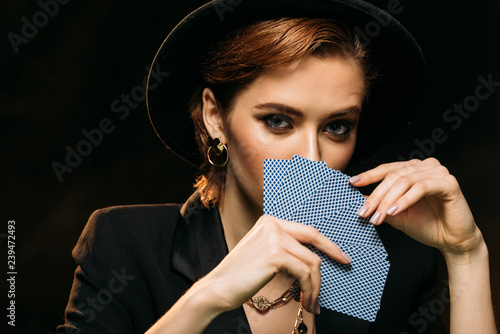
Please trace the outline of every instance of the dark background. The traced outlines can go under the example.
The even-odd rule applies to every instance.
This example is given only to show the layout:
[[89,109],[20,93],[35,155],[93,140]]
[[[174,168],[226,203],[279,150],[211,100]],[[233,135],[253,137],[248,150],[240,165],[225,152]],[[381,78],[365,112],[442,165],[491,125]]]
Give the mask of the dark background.
[[[1,331],[7,320],[4,314],[7,305],[5,277],[7,220],[16,220],[16,328],[18,333],[55,333],[55,327],[62,322],[75,266],[70,254],[90,214],[96,209],[113,205],[146,203],[183,202],[190,193],[195,170],[165,150],[149,124],[144,101],[139,102],[123,120],[111,111],[110,103],[140,86],[159,45],[176,23],[204,1],[71,1],[59,5],[58,12],[15,52],[7,37],[9,31],[21,36],[24,16],[33,23],[33,15],[42,10],[37,2],[7,0],[0,3],[0,24],[2,36],[0,43],[0,160],[1,194],[0,247],[2,251],[0,271]],[[500,82],[499,50],[500,32],[500,2],[483,0],[469,1],[419,1],[401,0],[402,12],[395,16],[412,32],[422,48],[429,67],[429,92],[424,113],[395,144],[350,172],[375,166],[378,162],[395,161],[400,154],[407,158],[417,147],[414,141],[429,138],[432,130],[439,127],[447,134],[447,140],[428,152],[439,159],[457,177],[490,249],[492,286],[494,303],[500,305],[500,248],[497,238],[500,229],[498,224],[500,175],[498,171],[500,134],[499,127],[500,88],[455,130],[442,118],[445,111],[474,93],[480,75]],[[74,149],[84,137],[82,131],[98,128],[102,118],[110,118],[116,126],[70,173],[64,173],[61,183],[52,169],[53,161],[64,163],[68,145]],[[385,9],[389,0],[371,1]]]

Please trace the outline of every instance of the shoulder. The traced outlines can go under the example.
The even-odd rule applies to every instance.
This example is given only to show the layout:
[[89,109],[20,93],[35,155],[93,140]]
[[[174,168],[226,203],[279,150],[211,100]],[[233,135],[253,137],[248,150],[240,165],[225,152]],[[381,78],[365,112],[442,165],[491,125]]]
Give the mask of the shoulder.
[[111,257],[118,261],[118,257],[122,257],[129,253],[152,252],[153,249],[164,248],[171,243],[177,222],[180,216],[180,204],[160,204],[158,205],[138,205],[116,206],[99,209],[92,213],[73,251],[73,257],[80,264],[88,259],[95,260],[100,257]]
[[138,231],[142,228],[155,228],[172,227],[176,222],[179,216],[181,204],[158,204],[156,205],[137,205],[115,206],[105,208],[94,211],[90,217],[88,225],[95,227],[100,227],[107,226],[108,228],[131,229]]
[[[117,206],[96,210],[90,217],[73,251],[73,256],[78,266],[76,270],[70,300],[66,312],[66,324],[73,324],[85,332],[99,332],[98,328],[115,328],[118,333],[132,332],[132,327],[143,334],[156,320],[155,314],[163,314],[187,288],[186,284],[171,271],[170,258],[175,229],[180,219],[180,205],[174,204],[161,205],[143,205]],[[158,302],[157,296],[162,296]]]
[[150,218],[167,218],[169,217],[164,215],[175,212],[179,212],[182,204],[142,204],[138,205],[131,205],[113,206],[100,209],[97,210],[92,213],[91,217],[102,217],[106,216],[108,217],[126,219],[130,220],[147,217]]

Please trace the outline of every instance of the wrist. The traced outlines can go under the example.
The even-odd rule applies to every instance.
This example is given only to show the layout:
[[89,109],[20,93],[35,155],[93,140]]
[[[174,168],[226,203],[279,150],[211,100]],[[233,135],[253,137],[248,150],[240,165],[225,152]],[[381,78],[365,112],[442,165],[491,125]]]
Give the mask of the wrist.
[[447,252],[449,253],[443,252],[443,256],[446,262],[448,274],[450,281],[455,281],[455,283],[465,284],[469,284],[479,278],[481,272],[489,275],[489,255],[487,247],[481,236],[481,242],[474,248],[469,251],[459,253]]
[[464,242],[458,247],[449,248],[440,250],[447,264],[449,270],[451,265],[451,267],[460,266],[466,266],[473,265],[478,262],[484,262],[484,260],[488,261],[488,250],[482,234],[479,229],[476,228],[476,235],[472,238],[466,242]]
[[231,310],[229,308],[217,292],[217,284],[209,280],[209,278],[205,277],[198,281],[187,291],[185,296],[187,299],[190,306],[198,309],[203,310],[203,316],[208,317],[211,321],[224,312]]
[[194,284],[170,309],[166,314],[162,316],[158,322],[148,330],[147,334],[179,333],[180,334],[201,334],[217,316],[224,311],[213,301],[217,301],[212,296],[208,287],[206,280],[202,279]]
[[491,297],[489,270],[489,258],[487,246],[482,238],[475,247],[466,252],[443,252],[447,264],[450,295],[450,333],[496,333]]

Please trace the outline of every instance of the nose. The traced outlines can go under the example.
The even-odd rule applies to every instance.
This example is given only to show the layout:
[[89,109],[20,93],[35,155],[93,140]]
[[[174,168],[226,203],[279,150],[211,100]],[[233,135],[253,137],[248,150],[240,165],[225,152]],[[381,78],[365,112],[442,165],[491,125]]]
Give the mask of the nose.
[[318,136],[317,131],[310,131],[305,131],[301,139],[300,149],[298,154],[310,160],[315,161],[321,161],[321,155]]

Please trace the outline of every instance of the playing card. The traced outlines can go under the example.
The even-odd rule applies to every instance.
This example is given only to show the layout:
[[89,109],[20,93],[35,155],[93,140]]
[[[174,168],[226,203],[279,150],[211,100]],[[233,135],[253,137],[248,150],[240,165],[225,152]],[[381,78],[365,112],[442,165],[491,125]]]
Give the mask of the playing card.
[[320,294],[318,299],[321,306],[356,317],[373,322],[380,307],[380,302],[385,284],[390,265],[388,261],[377,256],[376,252],[376,248],[348,244],[346,245],[337,245],[352,258],[352,263],[348,265],[340,264],[322,254],[321,274],[322,282],[321,280]]
[[337,244],[353,244],[362,246],[373,247],[382,250],[383,257],[386,258],[387,254],[374,226],[369,221],[367,218],[362,218],[357,215],[360,205],[354,205],[356,206],[345,207],[324,218],[324,219],[318,222],[315,226],[321,233],[332,241]]
[[315,191],[328,177],[333,171],[326,167],[326,163],[313,161],[307,159],[297,155],[295,155],[289,165],[285,176],[283,180],[283,185],[281,191],[276,196],[272,210],[272,214],[280,219],[289,220],[290,218],[300,206],[304,200],[311,196]]
[[272,205],[274,202],[277,194],[281,192],[281,188],[283,184],[283,180],[289,164],[290,164],[291,160],[265,159],[264,162],[264,179],[263,204],[264,214],[268,215],[272,214]]
[[[349,176],[327,167],[325,162],[312,161],[295,155],[292,160],[264,160],[264,213],[283,219],[314,226],[324,235],[338,245],[354,261],[348,265],[342,265],[334,261],[310,245],[305,245],[322,258],[321,271],[322,281],[319,298],[320,306],[370,321],[374,321],[379,308],[382,294],[390,264],[387,258],[387,253],[373,225],[367,219],[358,217],[357,212],[365,201],[364,196],[348,182]],[[294,296],[297,300],[300,294],[294,290]]]
[[332,215],[337,210],[344,207],[354,205],[365,202],[364,196],[348,182],[349,177],[338,171],[334,171],[330,177],[304,202],[290,219],[292,221],[299,222],[310,225],[322,220],[326,217]]

